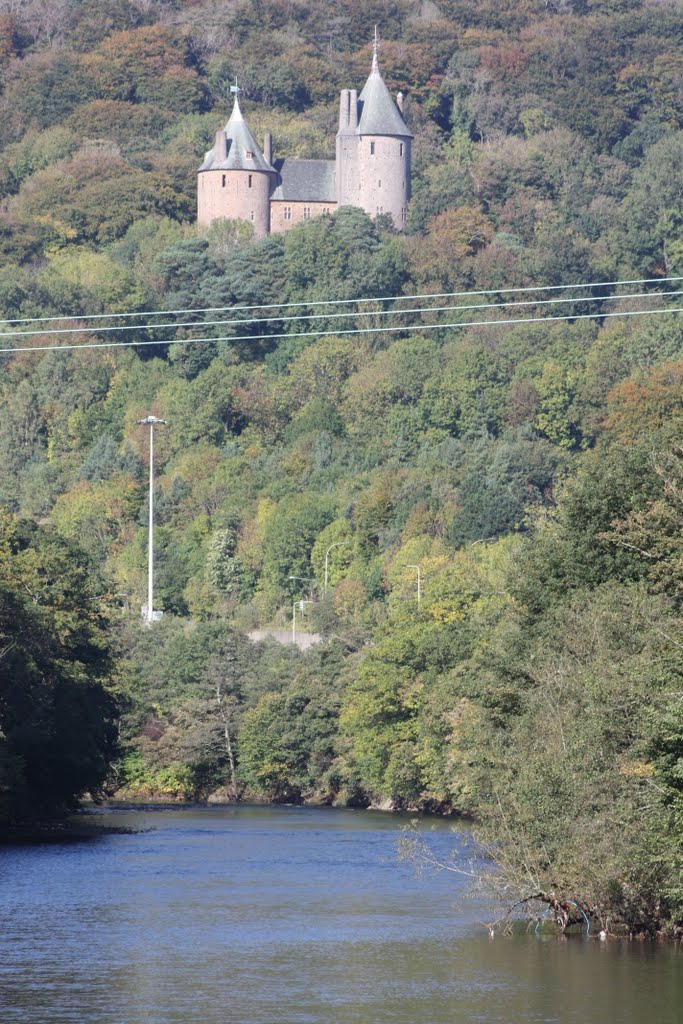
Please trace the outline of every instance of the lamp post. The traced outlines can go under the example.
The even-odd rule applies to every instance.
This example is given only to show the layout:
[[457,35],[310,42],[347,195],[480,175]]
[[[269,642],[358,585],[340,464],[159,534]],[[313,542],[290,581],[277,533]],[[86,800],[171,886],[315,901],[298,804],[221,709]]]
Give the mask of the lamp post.
[[414,569],[417,570],[417,605],[419,611],[421,599],[421,569],[419,565],[415,564],[408,564],[403,567]]
[[306,604],[314,603],[313,601],[302,599],[294,602],[292,608],[292,643],[296,645],[296,610],[298,607],[303,616]]
[[347,540],[341,540],[343,541],[336,542],[330,545],[327,550],[325,556],[325,564],[324,587],[324,593],[327,594],[328,584],[328,560],[330,551],[337,546],[348,544],[351,542]]
[[149,626],[154,620],[154,597],[153,593],[154,563],[154,544],[153,527],[154,505],[154,425],[166,425],[167,421],[154,416],[150,415],[136,422],[140,425],[149,426],[150,430],[149,494],[149,524],[148,547],[148,600],[146,612],[146,621]]

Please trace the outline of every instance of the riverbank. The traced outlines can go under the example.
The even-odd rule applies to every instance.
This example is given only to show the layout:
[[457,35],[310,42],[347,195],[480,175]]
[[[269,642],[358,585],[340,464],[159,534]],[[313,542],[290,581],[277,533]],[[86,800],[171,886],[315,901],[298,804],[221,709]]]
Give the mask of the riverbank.
[[[231,795],[228,789],[222,788],[198,798],[187,793],[157,792],[148,788],[122,787],[103,802],[101,806],[185,806],[242,805],[324,807],[362,809],[392,813],[404,813],[420,815],[431,815],[447,818],[456,818],[471,822],[471,815],[461,812],[447,802],[429,801],[415,803],[391,799],[373,799],[360,794],[350,798],[335,794],[313,794],[303,795],[297,791],[285,792],[278,795],[269,795],[246,788],[241,790],[238,796]],[[91,806],[86,800],[84,806]]]

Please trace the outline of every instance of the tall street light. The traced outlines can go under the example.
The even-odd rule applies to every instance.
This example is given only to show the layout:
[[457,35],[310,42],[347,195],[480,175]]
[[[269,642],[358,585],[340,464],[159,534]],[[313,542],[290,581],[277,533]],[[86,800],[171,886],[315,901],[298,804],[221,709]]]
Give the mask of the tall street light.
[[403,567],[414,569],[417,570],[417,605],[419,611],[421,599],[421,569],[419,565],[415,564],[408,564]]
[[149,626],[155,619],[154,608],[153,580],[154,576],[154,536],[153,531],[154,525],[153,521],[154,511],[154,425],[166,425],[167,421],[149,414],[145,419],[136,421],[140,425],[149,426],[150,430],[149,492],[149,525],[148,548],[148,600],[145,619]]
[[336,542],[330,545],[327,550],[325,556],[325,563],[324,586],[324,592],[326,595],[328,588],[328,560],[330,551],[337,546],[349,544],[350,540],[341,540],[343,541]]

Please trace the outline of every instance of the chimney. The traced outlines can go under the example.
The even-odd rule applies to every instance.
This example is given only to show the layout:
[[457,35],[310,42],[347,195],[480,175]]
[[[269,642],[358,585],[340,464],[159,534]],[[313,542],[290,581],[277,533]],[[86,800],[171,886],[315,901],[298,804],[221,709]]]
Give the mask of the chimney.
[[216,134],[215,138],[214,159],[216,163],[224,163],[227,159],[227,139],[225,131],[219,130]]
[[402,115],[404,111],[404,97],[403,92],[399,91],[396,97],[396,102],[399,110]]
[[349,129],[355,132],[358,127],[358,107],[357,90],[353,89],[349,91]]
[[339,131],[344,131],[348,128],[349,120],[349,89],[342,89],[340,95],[339,127]]
[[264,136],[264,142],[263,151],[265,160],[268,164],[272,164],[272,138],[271,133],[267,132]]

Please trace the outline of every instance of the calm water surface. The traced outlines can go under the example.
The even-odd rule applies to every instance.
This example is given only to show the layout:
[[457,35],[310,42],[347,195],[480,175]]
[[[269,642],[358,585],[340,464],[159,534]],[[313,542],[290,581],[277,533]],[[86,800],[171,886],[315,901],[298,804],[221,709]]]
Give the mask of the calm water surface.
[[[490,940],[481,925],[487,910],[465,899],[458,878],[447,875],[415,877],[410,867],[396,861],[400,820],[379,814],[319,808],[226,808],[98,812],[104,822],[148,831],[108,835],[86,842],[0,848],[0,1024],[374,1024],[449,1024],[453,1022],[599,1024],[679,1024],[683,1019],[683,954],[674,948],[526,936]],[[431,838],[439,851],[445,854],[459,839],[441,822]]]

